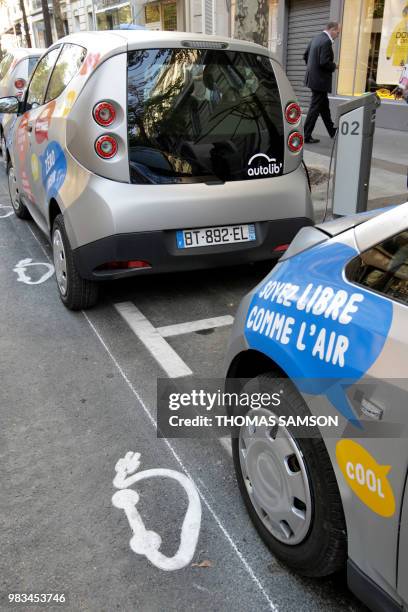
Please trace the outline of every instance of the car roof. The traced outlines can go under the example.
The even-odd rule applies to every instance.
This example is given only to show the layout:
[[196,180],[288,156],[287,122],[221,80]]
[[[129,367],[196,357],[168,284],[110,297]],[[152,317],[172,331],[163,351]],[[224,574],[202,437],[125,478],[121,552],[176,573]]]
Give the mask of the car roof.
[[71,34],[59,40],[57,44],[72,42],[84,46],[90,51],[99,51],[101,42],[105,51],[109,45],[112,51],[122,51],[143,48],[168,47],[172,48],[186,46],[182,43],[190,42],[207,43],[209,49],[213,43],[222,43],[226,45],[225,49],[239,50],[271,56],[270,51],[266,48],[255,43],[220,36],[199,34],[190,32],[156,31],[152,31],[147,30],[112,30],[81,32]]
[[17,59],[21,59],[25,57],[35,56],[39,56],[43,54],[46,49],[42,48],[32,48],[18,47],[13,48],[9,48],[6,52],[13,55]]
[[408,229],[408,202],[390,208],[386,211],[369,219],[365,222],[355,227],[355,235],[358,246],[361,251],[365,251],[376,243],[387,239],[399,233]]

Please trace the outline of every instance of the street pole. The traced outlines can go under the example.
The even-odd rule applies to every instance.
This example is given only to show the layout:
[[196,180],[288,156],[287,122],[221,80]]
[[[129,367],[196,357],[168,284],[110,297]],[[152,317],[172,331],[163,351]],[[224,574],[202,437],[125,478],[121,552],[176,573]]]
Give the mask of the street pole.
[[46,47],[49,47],[52,43],[53,41],[52,36],[51,23],[49,9],[48,4],[48,0],[41,0],[42,9],[43,13],[45,30],[45,41]]

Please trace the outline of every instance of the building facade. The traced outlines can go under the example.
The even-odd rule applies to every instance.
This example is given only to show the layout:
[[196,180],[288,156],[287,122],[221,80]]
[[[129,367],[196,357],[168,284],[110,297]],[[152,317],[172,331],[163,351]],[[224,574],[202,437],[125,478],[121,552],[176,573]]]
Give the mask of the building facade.
[[[303,85],[305,70],[303,54],[310,39],[324,28],[329,20],[342,22],[342,32],[334,47],[338,69],[334,76],[331,103],[334,107],[345,100],[375,90],[383,101],[377,116],[377,126],[408,130],[408,106],[401,100],[396,99],[395,90],[404,64],[408,62],[408,0],[93,0],[60,0],[66,31],[115,29],[126,24],[136,24],[154,30],[185,30],[209,35],[218,34],[253,41],[268,47],[283,65],[302,105],[307,109],[311,94]],[[19,44],[24,44],[19,0],[7,0],[0,7],[0,37],[3,47],[7,36]],[[25,0],[33,45],[44,46],[44,27],[40,0]],[[52,1],[49,8],[52,15]]]
[[280,0],[272,10],[278,34],[275,51],[285,68],[289,78],[303,106],[307,108],[310,93],[303,85],[305,68],[302,56],[308,42],[312,36],[321,31],[329,20],[338,21],[342,24],[342,32],[334,46],[336,61],[338,68],[333,77],[333,91],[330,104],[334,107],[348,99],[360,96],[366,92],[376,92],[383,101],[377,115],[377,126],[408,131],[408,107],[404,101],[396,98],[396,90],[404,64],[408,64],[408,0]]

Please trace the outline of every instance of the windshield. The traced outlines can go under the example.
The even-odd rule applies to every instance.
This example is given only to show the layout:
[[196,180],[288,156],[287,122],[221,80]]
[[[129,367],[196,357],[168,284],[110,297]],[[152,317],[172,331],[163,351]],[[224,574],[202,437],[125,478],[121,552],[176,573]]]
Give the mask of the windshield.
[[29,58],[28,69],[28,78],[30,77],[37,63],[40,56],[39,55],[37,56],[33,56]]
[[0,80],[2,80],[7,74],[10,68],[13,61],[13,55],[9,53],[10,54],[6,54],[2,61],[0,63]]
[[128,132],[131,181],[135,183],[162,183],[247,180],[255,178],[269,178],[283,173],[283,121],[280,95],[270,59],[261,55],[230,51],[171,48],[132,51],[128,55]]

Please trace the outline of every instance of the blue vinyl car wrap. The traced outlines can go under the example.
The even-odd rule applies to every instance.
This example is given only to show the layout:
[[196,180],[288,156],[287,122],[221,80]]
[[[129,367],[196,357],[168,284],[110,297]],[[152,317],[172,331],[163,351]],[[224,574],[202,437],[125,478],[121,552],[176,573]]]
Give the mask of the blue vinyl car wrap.
[[297,257],[290,258],[278,265],[264,280],[252,298],[246,317],[245,334],[249,348],[258,350],[273,359],[296,383],[300,391],[313,395],[326,395],[333,406],[346,418],[356,426],[361,426],[348,400],[345,392],[348,386],[361,378],[378,358],[383,348],[392,322],[393,307],[391,302],[362,287],[353,285],[344,278],[343,271],[348,262],[358,255],[356,250],[340,242],[327,241],[303,253],[301,263]]

